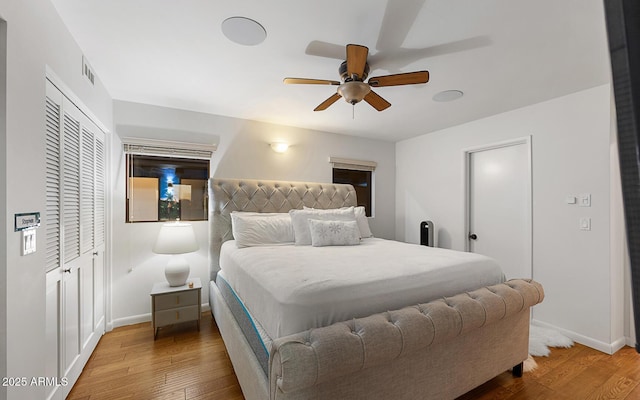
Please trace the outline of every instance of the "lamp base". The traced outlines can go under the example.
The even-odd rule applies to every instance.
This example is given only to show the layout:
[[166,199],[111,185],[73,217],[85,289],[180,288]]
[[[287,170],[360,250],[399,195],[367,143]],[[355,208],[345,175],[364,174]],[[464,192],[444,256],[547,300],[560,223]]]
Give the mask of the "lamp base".
[[172,256],[169,261],[165,269],[165,276],[170,286],[172,287],[185,285],[187,279],[189,275],[190,269],[189,265],[184,257],[176,256]]

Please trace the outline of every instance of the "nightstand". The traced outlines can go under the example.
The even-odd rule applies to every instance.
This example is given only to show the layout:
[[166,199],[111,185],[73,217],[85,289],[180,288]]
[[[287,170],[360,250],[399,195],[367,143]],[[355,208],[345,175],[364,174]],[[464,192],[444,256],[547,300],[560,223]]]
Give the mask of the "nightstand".
[[[200,331],[201,311],[201,290],[202,286],[199,278],[189,278],[186,285],[181,286],[171,287],[168,282],[155,283],[151,291],[152,309],[152,321],[154,332],[154,340],[156,339],[159,328],[166,326],[189,321],[197,321],[197,327]],[[189,287],[189,282],[193,283],[192,287]]]

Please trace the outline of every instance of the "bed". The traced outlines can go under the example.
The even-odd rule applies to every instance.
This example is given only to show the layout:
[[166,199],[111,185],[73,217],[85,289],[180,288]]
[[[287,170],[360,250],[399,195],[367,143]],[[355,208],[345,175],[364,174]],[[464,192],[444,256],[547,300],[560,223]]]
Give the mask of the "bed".
[[[527,356],[530,307],[542,301],[544,293],[540,284],[530,280],[505,281],[494,261],[482,256],[373,238],[363,238],[362,220],[354,221],[355,191],[350,185],[223,179],[214,179],[209,184],[210,258],[210,306],[246,399],[335,399],[340,398],[453,399],[511,368],[518,375]],[[271,215],[279,219],[290,210],[294,227],[309,225],[313,245],[297,245],[284,238],[281,243],[252,246],[238,230],[233,236],[232,219],[236,230],[245,214],[256,213],[258,219]],[[323,246],[330,224],[361,233],[355,246]],[[309,217],[313,222],[300,217],[323,212],[304,208],[330,210],[324,218]],[[348,212],[345,222],[335,222]],[[298,229],[295,240],[302,237]]]

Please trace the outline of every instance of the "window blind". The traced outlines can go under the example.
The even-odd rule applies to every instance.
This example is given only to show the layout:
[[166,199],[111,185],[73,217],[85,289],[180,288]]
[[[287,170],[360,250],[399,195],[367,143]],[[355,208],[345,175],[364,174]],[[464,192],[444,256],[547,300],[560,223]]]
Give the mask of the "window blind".
[[129,154],[159,156],[182,158],[203,159],[210,159],[217,147],[215,144],[206,144],[170,141],[141,138],[134,138],[128,137],[123,139],[124,153]]
[[377,168],[377,163],[373,161],[358,160],[342,158],[334,157],[330,157],[329,162],[333,164],[333,168],[366,171],[373,171]]

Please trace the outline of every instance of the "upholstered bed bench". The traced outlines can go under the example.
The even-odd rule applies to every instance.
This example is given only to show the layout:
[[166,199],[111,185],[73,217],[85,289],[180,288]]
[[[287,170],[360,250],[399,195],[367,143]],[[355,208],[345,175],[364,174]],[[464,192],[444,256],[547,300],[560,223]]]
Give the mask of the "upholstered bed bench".
[[450,399],[463,394],[511,367],[517,366],[527,358],[527,349],[530,308],[543,300],[544,294],[541,284],[530,280],[513,280],[504,283],[428,303],[373,315],[303,332],[275,340],[270,353],[270,394],[272,399],[356,398],[405,399]]

